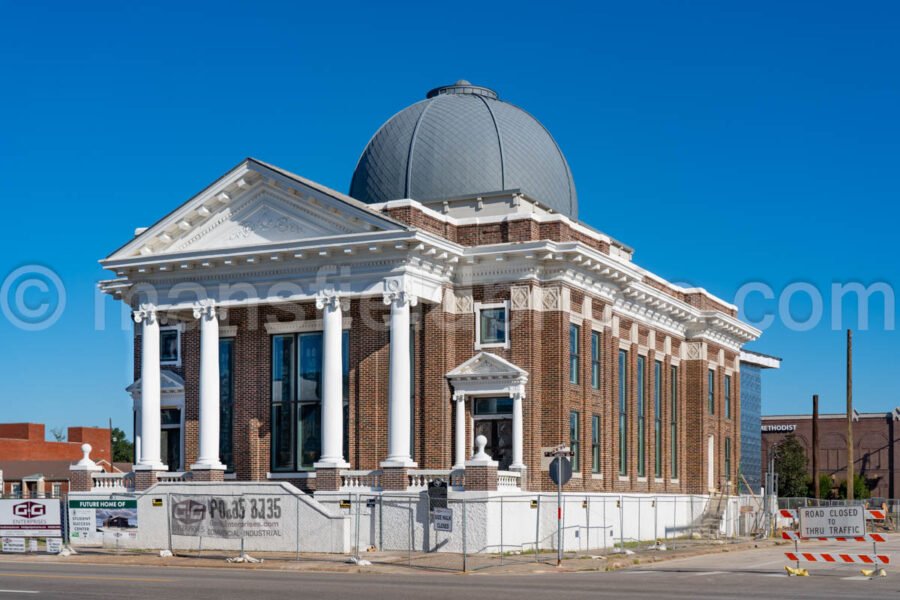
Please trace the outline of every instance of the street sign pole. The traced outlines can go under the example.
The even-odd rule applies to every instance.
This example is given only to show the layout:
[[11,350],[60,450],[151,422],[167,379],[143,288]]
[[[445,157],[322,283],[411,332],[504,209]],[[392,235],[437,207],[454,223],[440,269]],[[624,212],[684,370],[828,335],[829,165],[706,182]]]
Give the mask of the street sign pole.
[[561,445],[550,451],[545,452],[545,456],[554,458],[550,465],[550,479],[557,484],[557,567],[561,566],[563,555],[563,508],[562,493],[563,485],[568,482],[572,475],[571,463],[568,457],[573,454],[569,447]]
[[557,504],[558,508],[557,515],[558,522],[557,533],[557,567],[561,566],[563,553],[562,546],[562,477],[558,477],[558,486]]

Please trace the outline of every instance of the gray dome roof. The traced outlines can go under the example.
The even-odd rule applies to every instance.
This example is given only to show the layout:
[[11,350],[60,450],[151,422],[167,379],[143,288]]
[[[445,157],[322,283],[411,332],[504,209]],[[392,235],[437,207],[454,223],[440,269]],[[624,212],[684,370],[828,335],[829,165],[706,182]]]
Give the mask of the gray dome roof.
[[519,189],[542,204],[573,218],[577,218],[577,196],[572,176],[565,158],[549,132],[532,116],[518,107],[500,100],[494,91],[462,80],[455,84],[431,90],[424,100],[410,106],[393,116],[377,131],[361,155],[351,182],[350,196],[368,203],[374,203],[405,198],[428,200],[478,194],[504,190]]

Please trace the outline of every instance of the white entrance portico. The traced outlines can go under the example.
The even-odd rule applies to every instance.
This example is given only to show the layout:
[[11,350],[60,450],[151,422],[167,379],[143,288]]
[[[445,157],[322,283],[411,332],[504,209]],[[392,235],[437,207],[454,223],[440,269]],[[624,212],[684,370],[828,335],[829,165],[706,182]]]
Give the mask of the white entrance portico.
[[[497,405],[496,398],[507,398],[511,400],[512,439],[510,471],[524,473],[524,439],[523,410],[522,406],[528,377],[528,373],[500,356],[487,352],[480,352],[445,375],[453,389],[453,399],[455,407],[454,469],[464,468],[471,444],[466,435],[466,400],[473,400],[470,411],[474,417],[476,412],[474,401],[481,399],[494,399],[488,405]],[[475,431],[473,426],[471,438],[475,438]]]

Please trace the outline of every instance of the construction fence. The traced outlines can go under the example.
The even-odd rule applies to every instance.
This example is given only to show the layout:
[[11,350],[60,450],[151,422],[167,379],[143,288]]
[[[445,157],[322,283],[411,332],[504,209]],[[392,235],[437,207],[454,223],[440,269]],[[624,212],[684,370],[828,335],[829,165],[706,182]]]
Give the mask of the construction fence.
[[[170,494],[158,497],[161,513],[146,510],[154,519],[138,514],[136,529],[153,525],[153,531],[140,536],[139,543],[128,543],[135,531],[116,530],[116,514],[106,512],[98,517],[96,534],[105,548],[126,552],[149,548],[167,548],[179,555],[227,558],[249,553],[271,560],[360,561],[451,571],[470,571],[529,561],[555,563],[560,546],[564,561],[675,550],[712,542],[726,544],[750,537],[765,520],[754,498],[720,496],[563,494],[561,507],[555,494],[515,494],[472,497],[462,495],[436,499],[423,492],[413,495],[373,493],[358,493],[317,496],[315,504],[331,516],[327,520],[313,511],[307,501],[291,493],[214,494]],[[323,539],[328,547],[344,547],[344,553],[322,552]]]

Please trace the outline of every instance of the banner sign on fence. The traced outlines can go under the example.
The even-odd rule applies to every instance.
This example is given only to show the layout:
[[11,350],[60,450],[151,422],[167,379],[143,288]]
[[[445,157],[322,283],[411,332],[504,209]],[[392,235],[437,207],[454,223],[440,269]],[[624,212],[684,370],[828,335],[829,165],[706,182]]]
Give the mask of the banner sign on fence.
[[59,554],[62,549],[62,538],[46,538],[46,552],[53,554]]
[[82,541],[100,541],[107,535],[115,537],[126,531],[133,534],[138,526],[137,500],[133,498],[119,499],[102,499],[69,499],[70,536],[75,540]]
[[35,537],[61,536],[61,524],[60,503],[58,499],[8,499],[0,501],[0,536]]
[[862,536],[866,535],[865,526],[865,508],[860,506],[835,506],[831,507],[810,507],[798,509],[800,520],[800,536],[812,538],[829,538]]
[[283,526],[283,509],[281,497],[261,496],[257,497],[249,496],[236,497],[203,495],[176,495],[172,494],[170,506],[170,521],[172,534],[181,536],[225,538],[258,537],[281,537]]
[[435,530],[438,531],[452,532],[453,518],[453,509],[445,508],[433,508],[432,513],[433,521]]
[[25,538],[10,538],[4,537],[2,540],[2,552],[7,553],[25,553],[26,549],[26,545]]

